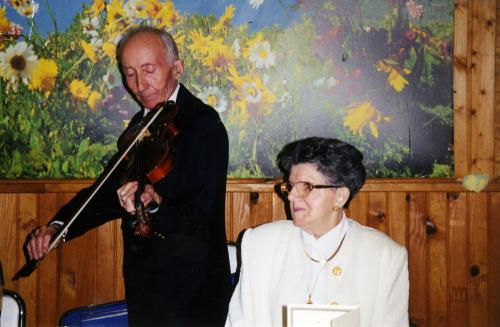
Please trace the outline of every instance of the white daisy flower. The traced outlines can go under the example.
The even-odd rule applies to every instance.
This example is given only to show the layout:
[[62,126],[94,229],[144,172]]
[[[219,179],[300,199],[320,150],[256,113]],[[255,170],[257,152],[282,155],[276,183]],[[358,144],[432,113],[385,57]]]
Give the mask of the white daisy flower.
[[18,5],[13,5],[13,6],[18,13],[22,16],[33,18],[33,16],[37,13],[39,8],[39,4],[34,1],[30,1],[25,3],[21,3]]
[[339,81],[335,78],[333,76],[329,77],[326,81],[326,87],[329,89],[333,88],[339,84]]
[[90,41],[90,43],[93,47],[95,49],[99,49],[99,50],[101,49],[103,44],[103,40],[99,38],[92,38]]
[[232,46],[235,57],[238,58],[241,54],[241,49],[239,41],[239,39],[235,39]]
[[264,0],[249,0],[249,4],[250,4],[252,8],[257,9],[263,4]]
[[4,80],[6,80],[15,92],[17,88],[18,79],[22,80],[24,84],[28,84],[28,80],[31,75],[33,70],[36,66],[38,59],[33,50],[27,43],[23,41],[11,46],[7,48],[5,52],[0,52],[0,72]]
[[89,17],[85,18],[80,21],[83,28],[83,32],[93,38],[97,37],[98,36],[98,32],[97,30],[99,26],[99,22],[98,17],[88,18]]
[[211,86],[209,87],[205,87],[203,91],[198,94],[198,97],[204,102],[213,107],[216,111],[220,113],[226,110],[228,102],[225,96],[219,88],[215,86]]
[[271,51],[270,45],[268,41],[259,41],[254,44],[250,49],[249,60],[255,64],[257,68],[268,68],[275,65],[275,59],[274,55]]
[[121,76],[118,70],[118,69],[115,68],[110,70],[103,76],[103,79],[108,88],[111,89],[114,87],[122,85],[121,84]]
[[125,11],[128,18],[130,18],[134,19],[141,16],[143,19],[147,9],[145,5],[144,0],[129,0],[125,5]]
[[243,85],[243,93],[245,98],[248,102],[253,104],[258,103],[261,101],[262,97],[262,93],[255,83],[245,82]]

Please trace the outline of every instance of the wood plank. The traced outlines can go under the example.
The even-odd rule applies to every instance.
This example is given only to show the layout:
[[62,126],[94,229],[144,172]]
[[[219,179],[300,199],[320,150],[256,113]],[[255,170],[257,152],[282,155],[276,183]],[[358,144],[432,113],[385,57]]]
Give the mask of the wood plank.
[[[17,233],[18,235],[17,254],[18,265],[17,269],[19,269],[25,264],[26,260],[23,252],[23,248],[30,232],[36,227],[40,225],[38,213],[39,202],[37,194],[18,194],[18,223],[19,229]],[[36,314],[30,314],[37,312],[38,299],[37,294],[37,282],[38,270],[36,270],[27,278],[21,278],[18,282],[18,290],[25,302],[28,314],[26,324],[28,326],[38,326]],[[14,276],[7,276],[9,279]]]
[[448,297],[449,315],[449,326],[459,327],[468,325],[467,304],[467,284],[468,280],[467,269],[467,230],[468,210],[466,193],[449,193],[448,243],[449,255],[448,261],[449,271],[448,269],[449,291]]
[[[76,242],[76,270],[77,268],[76,277],[76,305],[81,306],[93,304],[97,304],[95,299],[96,297],[97,262],[97,230],[94,229],[85,233],[73,242]],[[104,276],[100,276],[100,278],[108,278]],[[109,251],[108,256],[112,254]]]
[[434,192],[428,194],[429,212],[429,220],[435,227],[435,232],[427,237],[429,255],[428,266],[428,274],[429,278],[428,285],[428,298],[427,302],[428,320],[428,326],[434,326],[436,327],[448,325],[447,294],[448,287],[447,264],[447,194]]
[[[250,202],[251,218],[252,216],[251,223],[251,227],[254,227],[258,225],[273,221],[272,210],[272,199],[273,193],[264,192],[260,193],[252,192],[250,195]],[[252,201],[252,197],[255,197],[255,193],[258,197]]]
[[[58,307],[58,313],[61,315],[68,310],[78,306],[77,293],[76,294],[77,278],[77,254],[78,240],[71,240],[65,244],[60,253],[58,272],[59,278]],[[61,206],[69,201],[75,195],[72,193],[62,193],[59,197],[59,206]]]
[[[499,81],[500,73],[500,60],[498,60],[500,57],[500,24],[496,24],[496,31],[495,66],[495,111],[494,120],[495,130],[494,134],[495,154],[495,178],[500,178],[500,79]],[[496,14],[497,18],[500,17],[500,2],[497,0]]]
[[123,260],[124,250],[122,233],[121,228],[121,220],[117,220],[113,222],[114,226],[114,230],[116,246],[116,255],[117,259],[116,263],[116,271],[117,271],[116,275],[117,295],[115,299],[118,300],[125,299],[125,289],[123,277],[123,264],[122,266]]
[[[58,258],[59,250],[55,250],[48,254],[41,263],[38,269],[38,280],[37,309],[36,313],[37,321],[37,325],[42,326],[53,326],[57,325],[58,317],[58,282],[57,278],[58,274]],[[41,194],[40,197],[39,205],[40,225],[46,225],[56,212],[59,207],[57,194]]]
[[368,207],[367,222],[367,226],[375,228],[387,234],[388,232],[388,221],[387,198],[385,192],[368,192]]
[[426,302],[427,295],[427,258],[426,235],[427,203],[426,194],[421,192],[409,193],[408,210],[408,244],[409,260],[410,302],[410,320],[420,326],[427,326]]
[[469,173],[469,145],[470,141],[469,134],[469,116],[468,111],[470,107],[470,99],[471,97],[469,80],[470,70],[470,56],[471,36],[472,25],[470,21],[469,4],[469,0],[455,0],[454,40],[453,83],[454,129],[454,140],[461,140],[454,142],[454,171],[456,177],[462,178]]
[[500,209],[500,193],[489,194],[488,219],[488,250],[487,254],[488,260],[488,308],[489,326],[500,326],[500,243],[500,221],[499,217]]
[[233,204],[232,213],[232,221],[231,240],[237,241],[240,232],[250,227],[252,223],[251,219],[250,210],[250,194],[242,192],[232,192],[232,206]]
[[494,175],[494,109],[495,53],[495,42],[496,0],[484,0],[482,1],[472,1],[472,26],[473,32],[471,58],[471,80],[470,89],[472,96],[471,102],[470,147],[471,154],[470,159],[470,169],[474,172],[482,172],[492,176]]
[[[285,202],[278,194],[274,193],[273,192],[272,201],[272,214],[273,220],[286,220],[287,216],[285,208]],[[287,211],[288,209],[288,203],[287,205]]]
[[2,263],[3,271],[5,278],[5,288],[17,291],[17,285],[11,282],[11,277],[16,273],[19,268],[18,259],[18,230],[19,228],[17,218],[17,203],[18,196],[15,194],[0,194],[0,212],[2,224],[2,236],[0,239],[0,244],[2,251],[0,251],[0,260]]
[[488,230],[487,232],[488,198],[486,193],[470,193],[469,197],[470,201],[470,216],[468,230],[469,236],[468,245],[469,252],[468,261],[469,269],[468,294],[469,326],[488,326],[488,285],[487,281],[488,275],[488,260],[487,256],[488,250]]
[[110,302],[117,298],[117,283],[116,268],[117,256],[115,236],[115,226],[114,222],[109,222],[97,228],[96,263],[96,274],[97,274],[95,282],[96,291],[95,296],[95,303],[103,303]]
[[367,213],[368,204],[367,193],[358,193],[353,199],[350,204],[347,212],[347,216],[357,221],[362,225],[366,225],[368,212]]
[[391,237],[397,242],[402,245],[408,248],[407,237],[407,228],[408,224],[407,215],[407,194],[404,192],[390,192],[388,195],[388,232]]
[[232,193],[226,192],[225,195],[225,217],[226,217],[225,221],[226,239],[229,241],[234,241],[233,238],[231,231],[233,230],[233,226],[232,225],[233,221],[232,216],[233,218],[232,203]]

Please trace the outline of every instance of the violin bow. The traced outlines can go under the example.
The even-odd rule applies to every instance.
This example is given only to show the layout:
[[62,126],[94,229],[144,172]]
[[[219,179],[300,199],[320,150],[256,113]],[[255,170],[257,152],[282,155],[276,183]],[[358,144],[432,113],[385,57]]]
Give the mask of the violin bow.
[[[103,185],[123,160],[127,154],[137,142],[137,141],[141,139],[148,128],[156,119],[165,108],[167,108],[170,101],[168,101],[158,105],[150,119],[146,120],[145,124],[118,157],[108,171],[100,175],[96,182],[96,186],[77,211],[69,221],[58,230],[49,244],[47,254],[57,246],[61,239],[67,232],[69,228]],[[39,265],[45,256],[39,259],[34,259],[27,261],[25,265],[18,271],[12,279],[12,281],[15,281],[22,277],[28,277]]]

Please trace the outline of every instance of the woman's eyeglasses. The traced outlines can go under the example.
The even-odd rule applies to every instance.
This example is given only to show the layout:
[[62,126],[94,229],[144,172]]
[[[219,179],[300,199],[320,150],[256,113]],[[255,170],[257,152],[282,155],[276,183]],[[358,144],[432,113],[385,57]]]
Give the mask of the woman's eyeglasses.
[[344,187],[341,185],[317,185],[306,182],[301,181],[297,182],[286,181],[279,184],[279,188],[281,193],[287,197],[294,187],[296,190],[298,195],[303,198],[307,197],[313,189],[335,188]]

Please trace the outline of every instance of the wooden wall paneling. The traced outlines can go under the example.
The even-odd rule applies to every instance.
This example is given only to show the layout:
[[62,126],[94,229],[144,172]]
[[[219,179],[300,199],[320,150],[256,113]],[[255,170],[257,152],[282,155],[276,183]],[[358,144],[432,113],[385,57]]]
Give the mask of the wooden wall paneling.
[[287,219],[287,215],[285,209],[285,202],[278,194],[274,193],[272,193],[272,216],[273,220],[285,220]]
[[[17,218],[18,222],[17,241],[17,262],[16,273],[26,262],[22,248],[29,233],[40,224],[38,212],[38,197],[34,194],[18,194],[16,202],[17,206]],[[42,273],[39,268],[28,278],[22,278],[17,281],[17,289],[19,293],[23,298],[26,305],[26,324],[39,324],[40,318],[40,295],[37,291],[37,287],[39,287]],[[55,299],[55,296],[51,297],[51,293],[47,288],[47,294],[49,299]],[[10,280],[13,276],[13,273],[9,276],[5,276]],[[44,260],[40,266],[46,264]]]
[[467,228],[468,210],[466,193],[450,193],[448,200],[449,209],[448,234],[448,264],[449,296],[448,300],[449,314],[449,325],[454,327],[467,326],[468,322],[467,311],[467,286],[468,282],[467,269]]
[[[77,249],[79,246],[79,240],[73,240],[66,243],[60,251],[59,269],[58,273],[59,278],[58,311],[59,316],[68,310],[78,306],[78,302],[76,289],[77,281]],[[60,196],[60,200],[59,207],[68,202],[73,196],[73,194],[67,193],[62,193]]]
[[468,298],[469,326],[488,326],[488,287],[487,283],[488,273],[488,260],[487,256],[488,250],[488,227],[487,223],[488,205],[488,198],[486,193],[469,193],[470,212],[468,228],[468,247],[469,251],[468,260],[468,270],[469,274],[468,287]]
[[471,1],[473,13],[472,26],[473,32],[471,57],[471,78],[470,89],[472,97],[471,102],[471,128],[470,132],[471,158],[471,164],[470,168],[472,172],[481,172],[489,174],[490,177],[494,175],[494,112],[495,40],[496,0],[485,0],[483,1]]
[[373,227],[387,234],[388,232],[388,212],[387,207],[386,192],[368,192],[368,205],[367,226]]
[[406,192],[388,192],[388,206],[387,210],[388,214],[388,233],[395,241],[404,246],[407,247],[407,227],[408,223],[407,214],[407,196]]
[[115,279],[116,279],[115,283],[117,286],[117,297],[114,299],[120,300],[125,298],[125,292],[123,276],[123,266],[122,266],[124,250],[123,243],[121,228],[121,220],[117,220],[112,223],[115,224],[115,233],[114,231],[115,236],[117,260],[115,264],[116,264],[116,274]]
[[226,216],[225,223],[226,237],[229,242],[233,239],[232,233],[233,227],[233,218],[232,201],[232,192],[226,192],[225,195],[225,218]]
[[[38,269],[37,282],[38,299],[36,305],[37,326],[53,326],[57,324],[58,310],[59,309],[58,302],[59,298],[58,289],[58,260],[59,250],[55,250],[45,256]],[[45,225],[54,215],[59,207],[58,202],[58,194],[51,193],[39,194],[39,206],[40,224]]]
[[272,221],[274,217],[272,215],[272,194],[268,192],[250,192],[250,202],[251,222],[251,226],[256,226],[268,222]]
[[447,206],[447,194],[444,192],[432,192],[428,194],[428,206],[429,222],[435,226],[435,231],[427,236],[427,240],[429,257],[428,264],[429,286],[427,303],[428,319],[428,326],[434,327],[447,326],[448,309],[447,304],[448,297],[447,252],[447,219],[448,215]]
[[453,82],[454,134],[454,163],[455,177],[461,178],[469,173],[469,144],[470,140],[469,136],[469,117],[468,113],[470,105],[470,81],[469,77],[470,65],[470,56],[469,58],[470,48],[471,29],[469,5],[470,0],[455,0],[454,41]]
[[0,239],[0,245],[2,250],[0,253],[0,259],[2,263],[3,271],[5,278],[5,288],[15,289],[17,285],[13,285],[10,280],[13,275],[17,270],[18,266],[18,262],[17,251],[18,243],[17,239],[18,235],[17,206],[17,195],[13,194],[0,194],[1,222],[2,230],[2,236]]
[[[97,229],[90,230],[75,240],[76,244],[76,306],[95,304],[96,283],[97,261]],[[108,252],[108,257],[112,254]],[[107,277],[101,276],[99,278],[105,278]]]
[[95,283],[96,287],[95,300],[94,298],[95,303],[103,303],[110,302],[117,298],[117,292],[116,273],[117,252],[116,249],[116,221],[112,221],[101,226],[97,229],[96,270],[97,277]]
[[367,221],[367,217],[368,213],[367,214],[368,207],[367,192],[359,192],[352,200],[349,206],[347,213],[348,217],[353,219],[357,221],[362,225],[366,225]]
[[[500,24],[496,24],[495,57],[495,98],[494,96],[495,104],[495,113],[494,117],[495,125],[494,139],[495,147],[495,178],[500,178]],[[500,1],[497,1],[496,14],[497,17],[500,17]]]
[[236,241],[240,232],[241,231],[250,227],[251,227],[250,203],[250,193],[242,192],[232,192],[232,215],[230,218],[232,222],[232,227],[230,240]]
[[409,267],[410,277],[409,275],[410,287],[410,319],[419,326],[427,326],[426,308],[427,290],[427,257],[426,234],[427,204],[426,192],[412,192],[408,194],[408,235]]
[[500,247],[500,221],[499,217],[500,209],[500,192],[489,194],[488,219],[488,250],[487,254],[488,260],[488,308],[489,326],[500,326]]

